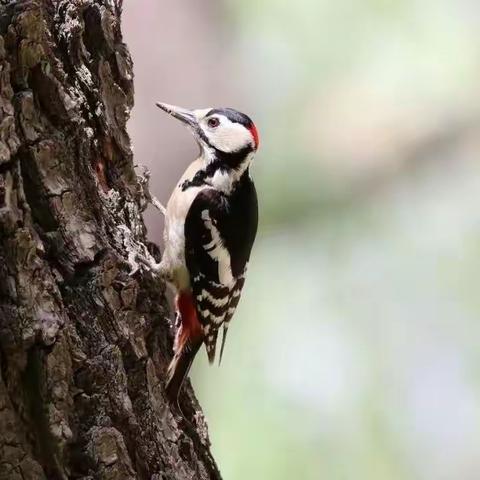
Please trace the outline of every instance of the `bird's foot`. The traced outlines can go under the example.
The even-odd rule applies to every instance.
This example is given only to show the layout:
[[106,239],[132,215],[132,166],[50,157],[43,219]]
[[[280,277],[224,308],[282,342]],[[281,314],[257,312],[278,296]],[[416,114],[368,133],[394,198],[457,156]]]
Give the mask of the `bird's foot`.
[[157,262],[149,252],[146,250],[143,252],[134,252],[135,260],[139,265],[144,266],[146,270],[151,272],[157,276],[163,277],[165,276],[163,267],[162,262]]

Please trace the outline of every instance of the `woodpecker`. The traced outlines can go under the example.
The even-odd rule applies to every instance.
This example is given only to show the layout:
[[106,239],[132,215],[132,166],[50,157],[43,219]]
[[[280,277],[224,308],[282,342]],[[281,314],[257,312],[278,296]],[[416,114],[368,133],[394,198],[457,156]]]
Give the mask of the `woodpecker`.
[[175,187],[165,209],[164,252],[161,263],[149,265],[171,284],[175,291],[176,324],[177,328],[174,344],[174,356],[168,368],[166,391],[170,400],[176,402],[182,384],[201,345],[205,344],[207,355],[210,363],[214,362],[219,329],[223,329],[219,359],[220,363],[230,322],[238,304],[245,279],[248,262],[257,231],[258,217],[257,194],[249,169],[259,145],[259,136],[255,125],[248,116],[231,108],[213,108],[190,110],[158,102],[158,107],[186,125],[193,134],[200,148],[199,157],[190,164]]

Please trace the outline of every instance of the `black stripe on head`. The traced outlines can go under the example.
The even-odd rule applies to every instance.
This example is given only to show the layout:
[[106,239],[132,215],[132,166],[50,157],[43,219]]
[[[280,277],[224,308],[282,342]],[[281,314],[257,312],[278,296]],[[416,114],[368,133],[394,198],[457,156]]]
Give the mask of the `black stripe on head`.
[[224,116],[229,119],[233,123],[237,123],[242,125],[248,128],[253,125],[253,121],[246,115],[234,109],[230,108],[215,108],[208,112],[207,117],[215,114],[219,114]]

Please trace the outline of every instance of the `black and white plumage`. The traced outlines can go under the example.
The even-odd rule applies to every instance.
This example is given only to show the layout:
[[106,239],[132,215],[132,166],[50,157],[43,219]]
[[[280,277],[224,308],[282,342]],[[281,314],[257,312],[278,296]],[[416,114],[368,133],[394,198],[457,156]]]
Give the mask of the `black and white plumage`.
[[225,333],[239,300],[244,281],[251,249],[255,238],[257,226],[257,199],[254,185],[246,170],[229,195],[213,189],[205,189],[196,196],[187,215],[185,225],[185,244],[186,264],[191,276],[192,289],[200,321],[204,327],[206,337],[204,341],[210,361],[214,360],[218,330],[222,325]]
[[220,360],[222,356],[227,329],[238,304],[244,283],[248,263],[257,230],[258,216],[257,197],[254,184],[250,176],[249,169],[258,145],[258,134],[255,126],[249,117],[235,110],[226,108],[220,109],[189,110],[164,104],[156,104],[161,108],[187,125],[193,133],[200,146],[200,156],[188,167],[175,188],[166,207],[165,232],[165,250],[160,264],[151,267],[160,272],[173,286],[176,292],[176,302],[178,322],[173,359],[170,365],[167,383],[167,393],[171,399],[175,400],[195,355],[203,342],[206,347],[209,361],[214,362],[219,329],[223,329]]

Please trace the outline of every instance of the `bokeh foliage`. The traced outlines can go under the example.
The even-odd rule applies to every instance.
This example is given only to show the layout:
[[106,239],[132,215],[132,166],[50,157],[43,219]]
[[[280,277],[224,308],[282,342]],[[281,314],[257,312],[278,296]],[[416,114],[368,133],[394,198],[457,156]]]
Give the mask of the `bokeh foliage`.
[[225,7],[239,89],[243,89],[260,125],[262,145],[254,171],[261,200],[261,227],[241,305],[232,325],[222,369],[211,371],[203,358],[196,366],[193,379],[209,420],[213,445],[226,479],[295,479],[475,479],[480,475],[479,370],[479,315],[480,191],[478,81],[480,61],[477,23],[480,6],[470,1],[296,1],[228,1]]

